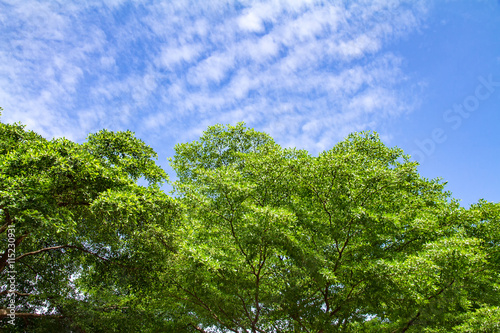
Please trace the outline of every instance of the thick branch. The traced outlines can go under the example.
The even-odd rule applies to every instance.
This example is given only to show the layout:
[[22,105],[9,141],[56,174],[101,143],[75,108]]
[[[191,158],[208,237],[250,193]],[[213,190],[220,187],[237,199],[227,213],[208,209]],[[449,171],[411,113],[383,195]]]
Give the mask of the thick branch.
[[73,248],[88,253],[97,257],[102,260],[106,261],[110,260],[103,257],[102,257],[97,254],[90,251],[84,248],[72,245],[60,245],[62,246],[57,246],[45,248],[39,250],[26,253],[16,258],[16,262],[23,258],[27,256],[34,255],[44,252],[58,249],[67,248]]
[[413,317],[401,331],[401,333],[402,333],[406,332],[413,323],[417,320],[421,313],[419,312],[418,312],[415,317]]
[[[48,318],[53,318],[57,319],[64,318],[64,316],[60,315],[50,315],[31,313],[22,313],[18,312],[14,314],[16,318],[41,318],[39,317]],[[3,308],[1,309],[0,310],[0,318],[4,318],[8,316],[9,312],[7,309]]]
[[0,227],[0,233],[3,233],[6,229],[7,231],[8,226],[12,224],[13,222],[13,221],[10,216],[9,212],[2,206],[0,209],[2,209],[5,215],[5,217],[6,223]]
[[0,291],[0,295],[5,295],[11,293],[15,294],[19,296],[29,296],[33,294],[25,293],[21,293],[17,291],[11,291],[7,289],[8,290],[5,290],[1,292]]
[[327,314],[330,310],[329,293],[329,284],[327,283],[325,287],[324,293],[323,291],[320,291],[322,294],[323,295],[326,308],[325,311]]
[[6,215],[6,218],[7,222],[3,225],[0,227],[0,234],[4,232],[8,229],[9,225],[11,225],[13,221],[8,217],[8,213],[5,211],[4,211]]
[[[2,272],[5,268],[7,264],[9,256],[9,252],[13,252],[11,251],[9,251],[9,245],[0,259],[0,272]],[[15,251],[15,250],[28,234],[27,233],[23,235],[18,237],[15,241],[13,247],[14,245],[14,249],[11,249]],[[11,243],[8,244],[11,245]]]

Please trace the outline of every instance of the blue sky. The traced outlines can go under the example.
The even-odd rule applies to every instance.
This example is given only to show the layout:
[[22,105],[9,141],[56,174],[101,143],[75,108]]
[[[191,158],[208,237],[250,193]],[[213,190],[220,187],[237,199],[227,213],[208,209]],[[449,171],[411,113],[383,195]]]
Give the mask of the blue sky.
[[500,1],[394,1],[390,0],[376,1],[133,1],[0,1],[0,106],[4,108],[2,122],[20,122],[48,138],[63,136],[81,143],[88,134],[103,128],[114,130],[131,130],[159,153],[161,165],[174,177],[166,159],[173,155],[174,144],[195,140],[209,124],[246,122],[248,126],[270,133],[281,145],[307,149],[314,154],[330,148],[352,131],[376,130],[388,145],[401,147],[421,163],[420,173],[429,178],[441,177],[449,183],[447,187],[465,207],[481,198],[500,202],[500,37]]

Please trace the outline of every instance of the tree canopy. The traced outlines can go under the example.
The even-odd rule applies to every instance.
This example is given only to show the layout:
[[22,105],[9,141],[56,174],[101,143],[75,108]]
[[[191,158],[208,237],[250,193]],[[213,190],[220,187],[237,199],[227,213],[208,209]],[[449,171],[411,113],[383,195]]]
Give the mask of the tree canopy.
[[[166,180],[166,173],[154,163],[155,152],[130,132],[111,132],[104,130],[89,136],[87,142],[78,144],[65,139],[47,140],[18,124],[0,124],[0,229],[1,235],[0,272],[4,309],[8,300],[15,299],[18,331],[62,331],[63,327],[73,331],[115,331],[126,322],[141,328],[139,317],[145,316],[133,305],[138,296],[132,286],[141,284],[143,272],[154,267],[155,256],[170,250],[172,241],[170,229],[174,227],[177,213],[175,201],[160,190],[161,183]],[[7,281],[9,266],[7,246],[9,227],[15,239],[15,292],[10,294]],[[150,183],[146,187],[137,185],[136,181],[141,177]]]
[[[196,310],[189,314],[199,330],[217,327],[222,331],[241,332],[300,332],[419,331],[436,332],[466,329],[470,325],[482,325],[475,313],[486,313],[498,319],[498,238],[492,229],[498,228],[498,205],[482,202],[465,211],[445,190],[443,182],[422,178],[417,171],[417,165],[399,149],[386,147],[375,133],[366,132],[352,134],[329,150],[315,157],[302,150],[284,149],[269,139],[259,139],[266,135],[239,126],[223,128],[219,126],[210,128],[199,142],[177,145],[173,165],[176,170],[189,169],[190,174],[175,184],[188,218],[178,261],[179,273],[170,275],[184,298],[185,306]],[[216,168],[204,161],[218,161]],[[238,133],[236,141],[227,133]],[[200,156],[200,147],[209,147]]]
[[[281,147],[268,135],[243,126],[210,126],[198,141],[177,145],[171,163],[178,176],[172,196],[164,193],[160,186],[168,177],[154,162],[155,152],[129,132],[102,131],[91,136],[81,145],[64,139],[47,140],[17,124],[0,124],[0,173],[1,245],[7,249],[8,226],[15,224],[17,328],[43,332],[57,327],[62,332],[140,331],[153,332],[500,332],[499,276],[500,268],[500,205],[482,200],[466,210],[446,190],[443,181],[420,177],[417,164],[399,148],[386,147],[375,132],[354,133],[317,157],[304,150]],[[8,276],[5,269],[0,274],[2,285]],[[148,187],[136,184],[140,178],[149,182]],[[0,262],[8,266],[6,249]],[[1,321],[7,327],[8,316]],[[10,296],[7,288],[0,293]]]

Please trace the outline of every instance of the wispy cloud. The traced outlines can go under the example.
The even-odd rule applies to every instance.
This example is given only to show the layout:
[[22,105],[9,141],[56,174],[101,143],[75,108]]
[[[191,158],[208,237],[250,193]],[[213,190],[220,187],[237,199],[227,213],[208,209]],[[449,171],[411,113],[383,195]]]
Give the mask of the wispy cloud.
[[130,128],[145,136],[152,135],[168,143],[193,139],[210,124],[245,121],[250,125],[269,132],[286,145],[293,145],[317,151],[326,148],[350,131],[371,128],[410,109],[413,102],[399,87],[406,82],[401,58],[385,50],[389,43],[419,28],[426,14],[426,3],[413,1],[360,1],[347,5],[342,2],[298,1],[241,2],[237,7],[231,2],[163,2],[154,4],[134,2],[71,4],[52,2],[24,1],[0,4],[0,104],[5,110],[5,121],[22,121],[46,136],[66,136],[79,140],[87,133],[103,127],[115,129]]

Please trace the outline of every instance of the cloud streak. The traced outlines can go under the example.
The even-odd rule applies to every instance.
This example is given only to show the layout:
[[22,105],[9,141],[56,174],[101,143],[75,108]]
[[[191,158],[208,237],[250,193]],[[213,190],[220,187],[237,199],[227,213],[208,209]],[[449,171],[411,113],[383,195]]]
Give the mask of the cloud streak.
[[295,1],[243,2],[237,6],[230,2],[201,3],[188,1],[171,3],[118,2],[106,6],[91,2],[84,5],[25,1],[0,5],[0,84],[0,100],[5,110],[4,121],[22,121],[46,136],[66,136],[80,141],[88,132],[105,127],[113,129],[132,128],[147,141],[149,136],[167,143],[191,140],[210,124],[242,121],[272,134],[282,143],[317,151],[327,148],[350,131],[373,128],[390,118],[411,110],[414,101],[401,88],[406,82],[402,59],[386,50],[388,44],[418,29],[426,15],[426,3],[411,1],[356,2],[348,6],[341,2]]

